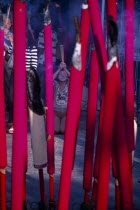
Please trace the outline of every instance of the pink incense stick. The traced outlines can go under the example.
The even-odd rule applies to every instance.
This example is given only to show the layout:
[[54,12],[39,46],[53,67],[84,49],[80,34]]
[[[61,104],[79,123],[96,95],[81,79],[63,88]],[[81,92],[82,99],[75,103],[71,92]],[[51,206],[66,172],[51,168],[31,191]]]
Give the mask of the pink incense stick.
[[128,146],[128,151],[130,152],[134,150],[135,149],[134,134],[134,0],[125,0],[125,53],[126,51],[125,56],[125,105],[126,125],[126,131]]
[[[122,96],[121,81],[120,76],[119,74],[118,90],[120,95],[117,101],[118,101],[116,109],[115,120],[114,133],[113,150],[113,154],[112,158],[113,158],[112,162],[113,166],[113,174],[117,179],[117,185],[115,185],[116,189],[116,208],[118,209],[122,208],[127,209],[133,209],[132,188],[132,174],[131,169],[129,166],[129,162],[127,150],[127,141],[129,144],[127,137],[126,132],[129,132],[127,128],[125,131],[124,118],[124,114],[122,100]],[[117,18],[117,9],[116,0],[113,1],[109,0],[107,2],[107,14],[112,16],[115,21]],[[128,31],[133,34],[133,30],[131,31],[132,30]],[[131,57],[131,61],[133,64],[133,58]],[[121,154],[121,148],[123,152],[122,151],[123,156]],[[130,8],[134,9],[134,6]],[[133,41],[132,43],[129,45],[133,45]],[[131,139],[132,141],[130,142],[133,142],[133,138]],[[122,156],[121,160],[119,156]],[[119,206],[121,202],[122,206]],[[130,84],[129,88],[132,87]],[[133,126],[131,131],[132,131],[134,127]],[[133,1],[129,2],[132,6],[131,2]],[[132,49],[131,53],[133,51],[133,47]],[[133,68],[130,70],[133,71]],[[128,94],[128,89],[127,92]]]
[[46,104],[47,108],[46,113],[46,119],[47,123],[46,126],[46,130],[48,135],[47,148],[48,167],[47,170],[49,175],[49,182],[50,196],[50,200],[49,204],[50,208],[53,208],[55,206],[54,195],[54,179],[53,175],[55,172],[54,152],[54,105],[53,100],[54,102],[53,83],[53,63],[52,44],[52,28],[51,21],[48,8],[47,9],[45,12],[44,32],[44,36],[45,54],[45,66],[46,86]]
[[50,175],[54,174],[55,170],[54,157],[54,116],[53,93],[53,67],[52,48],[52,26],[50,23],[48,26],[44,25],[44,35],[45,53],[45,64],[46,82],[46,104],[47,108],[46,113],[46,119],[47,123],[46,125],[48,137],[47,145],[48,163],[48,172]]
[[88,97],[87,118],[86,127],[86,133],[85,152],[84,164],[83,181],[83,185],[85,192],[89,192],[91,189],[92,185],[93,167],[94,146],[95,129],[96,119],[96,111],[98,91],[98,85],[99,73],[99,69],[96,52],[95,50],[92,50],[91,55],[90,75]]
[[122,95],[121,82],[121,76],[119,71],[118,81],[118,85],[117,102],[116,107],[115,122],[114,126],[115,130],[115,140],[114,138],[115,144],[114,143],[115,149],[117,172],[120,187],[121,195],[121,208],[127,210],[133,210],[133,201],[132,182],[132,173],[131,168],[129,162],[128,149],[127,144],[126,131],[125,122],[124,111]]
[[23,206],[23,197],[24,181],[27,162],[27,119],[26,88],[26,69],[25,64],[26,64],[25,60],[26,40],[26,4],[22,2],[19,0],[14,0],[14,129],[13,140],[12,167],[12,210],[22,210]]
[[6,135],[5,116],[5,110],[4,93],[4,31],[0,29],[0,120],[0,131],[1,129],[0,136],[0,168],[4,169],[7,165],[7,152]]
[[106,74],[106,81],[103,106],[104,105],[103,109],[104,109],[103,115],[101,132],[100,136],[101,140],[100,145],[101,149],[100,150],[99,171],[98,182],[97,203],[97,210],[107,210],[108,200],[109,181],[110,173],[110,164],[112,149],[112,140],[114,124],[115,110],[116,101],[117,85],[117,77],[116,79],[118,68],[117,70],[116,63],[115,63],[112,68],[107,71]]
[[64,146],[62,164],[61,172],[60,185],[59,197],[58,204],[58,210],[65,210],[69,209],[68,205],[69,205],[70,188],[71,182],[71,178],[73,166],[75,150],[76,141],[78,125],[79,121],[81,105],[82,97],[82,93],[84,81],[85,68],[86,64],[86,58],[88,45],[89,33],[90,26],[88,8],[87,4],[85,9],[82,9],[81,22],[80,30],[81,34],[80,39],[81,39],[81,43],[82,65],[82,69],[80,70],[76,69],[73,65],[71,68],[70,84],[69,89],[68,106],[67,110],[66,125],[64,140]]
[[89,8],[90,17],[91,23],[94,39],[95,46],[97,53],[97,57],[100,62],[99,63],[101,77],[102,89],[104,86],[105,80],[104,82],[105,77],[104,74],[106,70],[107,60],[108,60],[107,55],[105,44],[104,38],[104,34],[102,26],[100,11],[98,1],[96,0],[88,0]]
[[[92,29],[95,45],[96,50],[97,54],[98,61],[101,61],[99,62],[99,66],[100,72],[102,89],[104,89],[105,83],[105,73],[108,59],[107,54],[106,48],[105,46],[104,35],[102,27],[101,17],[99,7],[98,1],[97,0],[93,1],[92,0],[88,0],[89,6],[89,10],[91,23]],[[102,121],[103,111],[104,113],[102,106],[103,108],[103,102],[102,104],[100,118],[98,137],[97,145],[96,150],[95,162],[94,171],[94,177],[97,177],[98,175],[98,169],[99,158],[100,151],[99,153],[100,147],[100,131],[102,127]],[[102,97],[104,97],[103,95]]]
[[[98,62],[99,60],[99,65],[101,81],[102,90],[104,90],[105,84],[105,75],[108,58],[104,39],[104,34],[102,26],[100,11],[98,2],[97,0],[93,1],[92,0],[88,0],[90,17],[92,29],[94,40],[96,50],[97,54]],[[96,177],[97,179],[99,166],[100,152],[100,146],[101,142],[100,139],[101,127],[102,129],[103,114],[104,110],[103,109],[103,104],[102,102],[101,109],[100,118],[99,122],[98,137],[96,149],[95,161],[94,168],[94,177]],[[102,95],[102,101],[104,101],[103,99],[104,95]],[[94,195],[94,192],[93,193]]]
[[6,175],[7,157],[7,151],[6,136],[5,115],[5,111],[4,94],[4,32],[1,28],[0,30],[0,128],[1,132],[0,133],[0,209],[5,210],[6,210]]
[[[120,204],[121,204],[120,186],[119,184],[118,177],[117,162],[116,157],[116,153],[115,138],[117,139],[117,135],[115,131],[114,130],[113,141],[112,160],[112,171],[113,175],[115,178],[115,202],[116,210],[120,210],[121,206]],[[117,0],[107,0],[106,8],[106,12],[107,16],[112,16],[115,21],[117,21]]]
[[108,16],[112,16],[115,21],[117,18],[117,0],[107,0],[106,8],[106,12]]

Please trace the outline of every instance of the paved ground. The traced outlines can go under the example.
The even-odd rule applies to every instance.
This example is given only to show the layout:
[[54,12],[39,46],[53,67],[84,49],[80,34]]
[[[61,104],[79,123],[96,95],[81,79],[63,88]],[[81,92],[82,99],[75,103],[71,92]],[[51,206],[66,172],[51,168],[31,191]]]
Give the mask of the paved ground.
[[[73,172],[72,181],[70,204],[69,210],[76,210],[80,209],[80,205],[83,201],[83,197],[84,193],[82,186],[83,170],[84,150],[85,134],[85,124],[86,112],[82,112],[81,117],[78,135],[78,137],[76,149],[75,164]],[[39,187],[38,174],[38,170],[34,169],[32,165],[32,153],[30,143],[30,133],[28,136],[29,143],[28,160],[27,185],[27,193],[28,209],[33,209],[37,209],[37,205],[34,205],[34,208],[33,207],[32,202],[39,202],[40,200]],[[134,198],[135,210],[140,208],[140,129],[138,129],[138,135],[136,148],[134,160],[133,174],[134,192]],[[56,203],[58,198],[59,182],[61,166],[62,151],[63,145],[63,136],[61,135],[55,137],[55,165],[56,169],[55,174],[55,195]],[[10,207],[11,193],[11,161],[12,135],[8,134],[7,134],[8,156],[7,179],[8,177],[7,186],[7,206]],[[112,177],[110,182],[109,205],[109,209],[114,209],[114,180]],[[46,170],[44,169],[45,181],[46,193],[47,201],[49,198],[48,187],[48,175]]]

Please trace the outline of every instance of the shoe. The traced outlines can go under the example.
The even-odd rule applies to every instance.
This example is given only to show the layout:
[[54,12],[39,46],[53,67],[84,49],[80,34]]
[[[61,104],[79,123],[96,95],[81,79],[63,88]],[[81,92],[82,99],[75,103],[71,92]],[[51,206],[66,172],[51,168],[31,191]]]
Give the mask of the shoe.
[[9,134],[13,134],[14,130],[14,127],[12,125],[8,131]]

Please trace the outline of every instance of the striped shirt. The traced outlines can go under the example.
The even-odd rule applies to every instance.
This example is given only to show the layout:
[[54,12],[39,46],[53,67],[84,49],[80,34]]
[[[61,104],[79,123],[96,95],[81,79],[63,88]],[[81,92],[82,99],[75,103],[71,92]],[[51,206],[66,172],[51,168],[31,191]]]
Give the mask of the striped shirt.
[[37,59],[38,61],[37,56],[37,49],[34,45],[33,48],[26,48],[26,71],[29,71],[31,66],[33,66],[36,71],[37,68]]
[[[37,67],[38,60],[37,55],[37,49],[34,45],[32,48],[28,47],[26,49],[26,55],[25,53],[26,59],[26,71],[29,71],[31,66],[33,66],[36,71]],[[11,56],[11,55],[13,51],[13,47],[11,46],[8,51],[9,56]]]

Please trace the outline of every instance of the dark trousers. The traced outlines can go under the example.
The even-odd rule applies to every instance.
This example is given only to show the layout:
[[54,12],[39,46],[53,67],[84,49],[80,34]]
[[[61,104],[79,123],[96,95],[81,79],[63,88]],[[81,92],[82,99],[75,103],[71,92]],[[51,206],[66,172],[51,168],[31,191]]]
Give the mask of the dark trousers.
[[11,123],[13,122],[13,69],[7,68],[5,68],[4,71],[4,86],[5,98],[6,112],[8,112],[8,122]]

